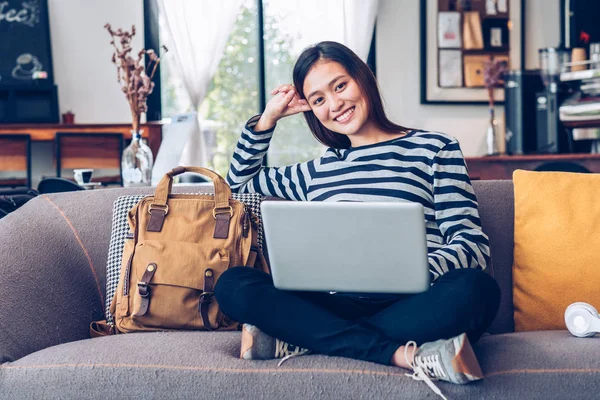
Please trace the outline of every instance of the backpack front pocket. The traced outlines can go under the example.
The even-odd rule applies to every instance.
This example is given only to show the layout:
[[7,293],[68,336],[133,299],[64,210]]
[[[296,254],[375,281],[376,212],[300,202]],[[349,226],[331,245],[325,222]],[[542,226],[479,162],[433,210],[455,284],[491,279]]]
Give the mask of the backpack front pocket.
[[135,255],[131,267],[129,300],[131,304],[131,317],[129,322],[139,330],[168,329],[207,329],[201,314],[200,301],[202,297],[209,302],[207,307],[210,326],[213,330],[218,327],[222,316],[212,295],[214,285],[220,276],[229,266],[229,253],[224,249],[208,249],[200,244],[189,242],[146,240],[136,246]]

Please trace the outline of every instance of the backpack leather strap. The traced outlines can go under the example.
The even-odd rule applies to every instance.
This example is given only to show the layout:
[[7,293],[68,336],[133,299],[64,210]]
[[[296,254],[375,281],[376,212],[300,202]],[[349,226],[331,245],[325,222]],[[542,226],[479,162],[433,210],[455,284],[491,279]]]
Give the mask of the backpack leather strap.
[[[233,214],[232,208],[230,204],[231,190],[226,181],[219,175],[211,170],[200,167],[183,166],[179,166],[174,168],[165,175],[158,184],[152,202],[149,206],[150,217],[146,230],[150,232],[160,232],[169,209],[167,200],[172,191],[173,177],[188,172],[194,172],[206,176],[212,180],[214,187],[214,204],[213,215],[216,221],[214,234],[214,238],[220,238],[224,239],[228,237],[229,221]],[[226,219],[225,215],[230,215]]]
[[198,173],[211,179],[214,185],[215,207],[217,209],[227,208],[229,205],[229,200],[231,197],[231,189],[224,179],[219,175],[213,171],[202,167],[180,166],[174,168],[165,175],[158,184],[154,196],[153,204],[163,206],[167,205],[168,194],[171,194],[172,189],[173,177],[188,172]]
[[217,239],[226,239],[228,236],[230,224],[231,214],[225,214],[221,213],[219,214],[215,214],[215,228],[214,232],[213,237]]
[[209,268],[205,270],[204,277],[203,293],[200,296],[199,304],[200,314],[204,325],[207,330],[215,330],[210,324],[208,310],[209,312],[209,306],[213,299],[214,295],[213,288],[214,290],[214,271]]
[[90,334],[91,338],[101,337],[111,335],[118,333],[114,325],[108,324],[106,320],[96,321],[90,324]]
[[151,291],[150,290],[149,284],[158,266],[154,263],[149,263],[143,275],[141,280],[137,284],[138,288],[138,292],[141,297],[140,309],[133,315],[137,317],[145,315],[148,311]]

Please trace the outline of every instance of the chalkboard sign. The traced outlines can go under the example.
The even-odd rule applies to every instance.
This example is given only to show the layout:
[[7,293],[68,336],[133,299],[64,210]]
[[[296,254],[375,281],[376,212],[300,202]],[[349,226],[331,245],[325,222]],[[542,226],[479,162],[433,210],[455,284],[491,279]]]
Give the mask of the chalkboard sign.
[[52,61],[47,0],[0,0],[0,87],[18,86],[33,87],[48,87],[53,85]]

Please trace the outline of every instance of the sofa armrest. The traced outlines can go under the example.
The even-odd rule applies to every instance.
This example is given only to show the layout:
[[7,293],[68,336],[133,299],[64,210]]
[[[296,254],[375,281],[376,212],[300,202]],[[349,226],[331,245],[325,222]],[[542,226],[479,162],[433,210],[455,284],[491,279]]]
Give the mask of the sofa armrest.
[[[42,195],[28,202],[24,206],[0,220],[0,363],[15,360],[33,352],[54,345],[89,338],[89,324],[93,321],[104,319],[104,303],[113,299],[105,299],[106,287],[106,267],[111,231],[113,207],[114,201],[121,195],[154,194],[155,187],[92,190]],[[174,193],[212,193],[212,185],[208,184],[173,186]]]
[[72,220],[56,201],[56,196],[38,196],[19,209],[0,220],[0,363],[15,360],[28,354],[52,345],[90,337],[88,327],[90,321],[103,318],[104,282],[98,277],[104,274],[105,265],[95,265],[83,240]]

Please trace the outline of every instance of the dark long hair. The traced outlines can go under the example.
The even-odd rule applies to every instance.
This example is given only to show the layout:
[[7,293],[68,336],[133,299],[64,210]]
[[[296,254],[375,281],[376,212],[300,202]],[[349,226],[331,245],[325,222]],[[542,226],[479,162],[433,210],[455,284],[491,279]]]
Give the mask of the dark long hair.
[[[342,65],[357,83],[361,91],[367,98],[369,116],[381,131],[389,132],[408,131],[408,128],[398,125],[389,120],[384,111],[381,97],[376,79],[369,67],[351,50],[340,43],[329,41],[323,41],[305,49],[298,58],[293,71],[293,83],[300,97],[305,98],[303,87],[306,76],[314,64],[320,60],[333,61]],[[351,144],[349,137],[329,130],[321,123],[312,111],[306,111],[304,116],[310,129],[317,140],[326,146],[341,149],[349,148]]]

